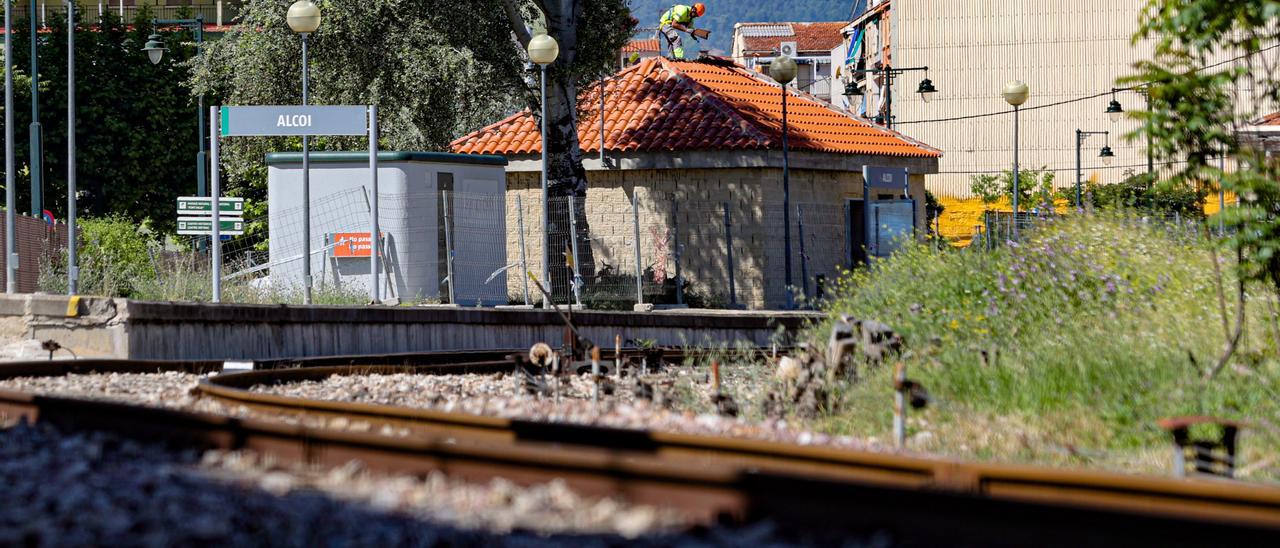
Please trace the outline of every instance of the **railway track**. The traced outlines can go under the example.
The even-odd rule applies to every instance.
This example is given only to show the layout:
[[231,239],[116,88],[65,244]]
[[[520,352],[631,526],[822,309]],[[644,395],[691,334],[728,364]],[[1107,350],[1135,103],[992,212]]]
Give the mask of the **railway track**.
[[[479,481],[501,476],[518,482],[539,482],[559,478],[586,495],[621,495],[632,501],[678,507],[702,521],[770,519],[789,527],[860,532],[887,530],[899,544],[1024,545],[1218,545],[1280,538],[1280,489],[1222,481],[1185,481],[1074,470],[954,462],[910,456],[707,436],[546,423],[362,404],[294,399],[248,391],[254,385],[319,379],[334,375],[403,372],[430,374],[507,371],[511,365],[488,353],[383,356],[379,359],[337,358],[269,364],[276,369],[213,376],[198,387],[203,396],[269,413],[362,421],[408,431],[411,436],[395,437],[311,428],[273,422],[0,391],[0,416],[45,421],[64,427],[109,429],[130,436],[171,438],[206,448],[255,450],[284,459],[322,465],[341,465],[355,458],[386,472],[424,473],[434,470]],[[209,371],[218,365],[207,361],[182,363],[83,361],[0,366],[0,378],[94,372]]]

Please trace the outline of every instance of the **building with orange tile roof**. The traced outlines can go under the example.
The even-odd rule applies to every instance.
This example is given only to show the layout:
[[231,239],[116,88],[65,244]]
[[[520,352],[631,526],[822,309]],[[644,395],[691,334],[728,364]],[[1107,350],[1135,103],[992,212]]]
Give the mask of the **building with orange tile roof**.
[[654,57],[661,56],[661,46],[658,39],[654,38],[637,38],[629,41],[621,50],[619,67],[623,68],[632,62],[631,57],[635,55],[637,61]]
[[1274,157],[1280,155],[1280,111],[1262,117],[1251,124],[1238,130],[1237,135],[1240,141],[1249,145],[1263,150],[1268,157]]
[[[723,208],[728,204],[733,224],[735,300],[756,307],[779,307],[785,300],[782,242],[782,94],[777,82],[725,59],[682,61],[652,58],[628,67],[607,80],[602,97],[599,85],[586,86],[579,98],[579,135],[589,187],[585,201],[585,218],[590,222],[592,255],[620,273],[634,271],[634,259],[627,251],[633,232],[629,204],[634,196],[648,214],[641,234],[669,234],[679,224],[683,279],[724,300],[729,273],[723,241]],[[793,286],[801,286],[801,260],[805,260],[805,294],[813,294],[819,275],[830,281],[857,259],[861,246],[863,166],[903,168],[910,173],[909,195],[921,205],[916,212],[916,226],[924,227],[924,175],[936,172],[941,150],[836,110],[812,96],[789,89],[788,107],[793,251]],[[540,204],[541,144],[537,119],[526,110],[454,141],[454,152],[501,155],[508,159],[508,210],[513,211],[515,194],[526,204],[525,220],[541,218],[526,206]],[[805,257],[799,257],[798,216],[807,221]],[[507,238],[513,260],[520,246],[514,233]],[[903,192],[881,192],[872,199],[900,198]],[[540,255],[536,237],[527,249],[534,260]],[[661,250],[651,248],[643,254],[650,257]]]
[[813,94],[827,102],[831,102],[832,76],[832,50],[843,45],[842,28],[848,24],[844,21],[828,22],[751,22],[735,24],[732,51],[733,60],[751,70],[766,71],[770,61],[779,54],[786,53],[798,62],[798,76],[791,85],[801,91]]

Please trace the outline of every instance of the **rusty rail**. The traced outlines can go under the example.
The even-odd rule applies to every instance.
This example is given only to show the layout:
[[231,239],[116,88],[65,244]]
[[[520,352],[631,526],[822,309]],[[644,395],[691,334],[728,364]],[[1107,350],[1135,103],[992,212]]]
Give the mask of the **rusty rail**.
[[[626,431],[586,426],[540,423],[371,405],[303,400],[251,393],[244,389],[254,384],[374,370],[378,367],[321,367],[219,375],[200,386],[208,396],[275,412],[353,418],[408,427],[414,434],[403,438],[299,427],[277,423],[0,391],[0,417],[23,417],[73,428],[105,428],[133,436],[177,438],[202,447],[258,450],[289,460],[332,466],[356,458],[381,471],[417,473],[438,470],[479,481],[498,476],[525,483],[561,478],[586,495],[623,495],[631,500],[680,507],[703,521],[726,515],[741,520],[768,518],[790,526],[866,532],[884,530],[901,544],[1062,545],[1219,545],[1280,540],[1280,489],[1222,481],[1192,481],[1075,470],[953,462],[903,455],[658,432]],[[102,371],[193,370],[206,365],[121,362],[80,363],[54,362],[45,373]],[[496,367],[503,362],[432,366],[380,366],[389,370],[439,371]],[[31,364],[0,366],[0,378],[33,373]]]
[[[901,454],[668,432],[626,430],[593,426],[506,419],[440,411],[358,403],[303,399],[250,392],[252,385],[319,380],[333,375],[402,372],[407,369],[364,367],[331,367],[224,374],[203,381],[198,389],[209,397],[269,412],[327,418],[357,418],[376,428],[385,425],[423,435],[457,435],[464,432],[479,439],[513,443],[532,442],[626,450],[664,458],[689,459],[746,469],[855,482],[893,488],[924,489],[1012,501],[1060,503],[1177,518],[1252,523],[1280,529],[1280,489],[1234,482],[1204,480],[1190,481],[1082,470],[959,462]],[[505,368],[504,363],[456,364],[448,368]],[[411,370],[434,373],[449,371],[426,366]]]

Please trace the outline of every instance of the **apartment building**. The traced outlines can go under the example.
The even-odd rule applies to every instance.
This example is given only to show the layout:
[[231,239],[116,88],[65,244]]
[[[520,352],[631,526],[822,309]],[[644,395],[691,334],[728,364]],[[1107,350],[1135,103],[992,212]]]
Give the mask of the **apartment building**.
[[[1149,169],[1146,143],[1125,138],[1139,126],[1124,116],[1115,121],[1105,112],[1113,99],[1126,111],[1145,109],[1145,97],[1136,91],[1111,92],[1118,78],[1132,74],[1134,62],[1151,57],[1152,45],[1147,41],[1132,42],[1145,0],[1102,0],[1001,2],[992,0],[859,0],[844,33],[844,59],[836,61],[841,85],[854,92],[837,104],[873,118],[884,101],[884,87],[849,69],[865,69],[879,64],[896,68],[929,67],[927,75],[939,91],[926,101],[915,92],[924,72],[906,73],[892,84],[892,114],[894,129],[946,151],[939,163],[939,174],[929,179],[929,189],[946,204],[943,232],[960,239],[970,232],[983,205],[971,198],[971,176],[1011,169],[1013,157],[1013,114],[1000,94],[1006,81],[1022,80],[1030,87],[1030,98],[1021,109],[1019,146],[1021,167],[1053,170],[1058,187],[1072,186],[1076,183],[1077,129],[1111,133],[1089,137],[1082,145],[1082,178],[1109,184]],[[1115,155],[1108,166],[1098,154],[1108,144]]]
[[784,53],[795,59],[798,66],[797,76],[791,85],[800,91],[812,94],[823,101],[830,102],[832,98],[832,49],[844,43],[840,30],[847,24],[842,22],[783,23],[739,23],[735,25],[732,50],[732,56],[735,62],[752,70],[765,71],[769,63],[775,56]]

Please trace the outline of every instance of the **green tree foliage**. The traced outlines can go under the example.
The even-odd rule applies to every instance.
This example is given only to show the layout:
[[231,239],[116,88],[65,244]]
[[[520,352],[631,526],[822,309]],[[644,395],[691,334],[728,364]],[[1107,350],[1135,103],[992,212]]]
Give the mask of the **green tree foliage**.
[[1166,216],[1178,215],[1183,218],[1196,218],[1203,217],[1203,204],[1208,192],[1203,186],[1194,186],[1182,181],[1158,182],[1145,173],[1136,173],[1128,170],[1122,183],[1102,184],[1091,181],[1086,184],[1083,200],[1097,208],[1119,210],[1132,210]]
[[[757,0],[702,0],[707,7],[707,13],[696,21],[696,27],[712,30],[712,36],[702,43],[707,50],[718,49],[727,53],[731,50],[734,24],[741,22],[803,22],[840,21],[848,19],[852,2],[848,0],[794,0],[786,2],[764,2]],[[662,13],[676,3],[692,4],[695,0],[630,0],[630,8],[642,27],[656,27]]]
[[[1021,169],[1018,181],[1019,209],[1024,210],[1039,207],[1051,207],[1056,196],[1054,189],[1055,173],[1044,167],[1038,169]],[[982,199],[985,204],[991,205],[1003,199],[1011,201],[1014,194],[1014,184],[1012,170],[1007,170],[999,174],[984,174],[971,176],[971,191]]]
[[[319,2],[323,17],[320,29],[309,40],[310,102],[314,104],[378,104],[381,148],[393,150],[445,150],[452,138],[498,119],[517,104],[498,69],[479,60],[467,50],[449,42],[438,27],[446,18],[440,3],[417,0],[372,0],[357,2]],[[249,0],[243,7],[241,23],[193,63],[193,88],[229,105],[274,104],[301,104],[301,40],[286,25],[287,2],[276,0]],[[223,141],[222,162],[230,192],[250,199],[250,216],[265,213],[265,166],[262,157],[269,151],[300,150],[300,139],[270,138],[236,138]],[[315,137],[312,150],[362,150],[369,146],[365,138]]]
[[[493,67],[505,85],[503,89],[522,92],[531,111],[541,115],[541,101],[536,88],[540,79],[530,64],[526,69],[524,51],[535,32],[542,32],[555,39],[559,46],[559,56],[546,72],[546,118],[549,191],[553,194],[585,196],[588,183],[578,136],[578,90],[615,70],[620,49],[631,36],[637,23],[624,0],[456,0],[445,12],[447,20],[438,27],[447,32],[451,43],[467,48],[480,62]],[[568,211],[553,205],[551,232],[557,235],[547,245],[552,249],[562,249],[568,244],[567,227],[555,226],[568,218]],[[550,279],[553,294],[565,295],[570,274],[567,265],[553,266]],[[590,245],[583,243],[579,247],[587,251],[582,263],[581,275],[594,278],[595,266]],[[578,201],[578,236],[590,233],[582,201]]]
[[[101,21],[82,21],[76,33],[77,142],[79,213],[84,216],[117,214],[137,223],[149,219],[161,230],[173,228],[175,196],[196,191],[197,118],[195,100],[183,85],[186,69],[170,60],[188,58],[195,52],[189,33],[171,33],[166,36],[170,49],[165,62],[153,66],[141,50],[151,29],[145,9],[129,27],[107,11]],[[44,209],[52,210],[59,219],[66,217],[66,125],[66,28],[64,19],[52,17],[49,31],[39,33],[40,86],[40,115],[44,136]],[[31,123],[29,80],[26,75],[30,60],[28,23],[24,19],[14,21],[14,65],[21,70],[15,81],[15,126],[18,211],[30,212],[30,152],[27,126]]]
[[480,62],[493,68],[503,85],[500,91],[522,93],[527,107],[540,114],[539,77],[533,66],[526,66],[524,50],[535,33],[546,33],[559,43],[559,57],[548,68],[547,96],[549,183],[553,194],[585,193],[587,183],[577,132],[578,111],[577,106],[578,90],[617,70],[619,51],[632,34],[636,24],[625,0],[455,0],[449,9],[439,10],[442,21],[437,25],[453,44],[466,49]]
[[927,190],[925,192],[926,203],[925,207],[926,217],[926,224],[930,237],[939,237],[940,235],[935,229],[936,223],[946,209],[931,191]]
[[[139,288],[152,283],[157,276],[151,255],[161,246],[155,235],[141,231],[135,222],[122,215],[114,214],[105,217],[84,219],[78,223],[83,244],[78,259],[80,270],[80,290],[83,294],[119,297],[137,297]],[[41,290],[58,293],[66,292],[66,255],[63,253],[41,269]]]
[[[1219,182],[1227,190],[1241,197],[1241,207],[1227,209],[1224,219],[1236,228],[1229,242],[1243,253],[1247,275],[1280,286],[1280,166],[1254,144],[1237,138],[1239,129],[1272,110],[1280,94],[1280,68],[1273,53],[1259,54],[1265,45],[1270,50],[1280,37],[1276,22],[1280,15],[1280,1],[1224,2],[1213,0],[1149,0],[1142,12],[1140,29],[1133,40],[1151,39],[1154,43],[1153,59],[1136,64],[1137,73],[1124,81],[1132,85],[1149,84],[1152,111],[1129,114],[1143,123],[1133,138],[1150,137],[1156,157],[1185,162],[1176,165],[1175,180],[1197,188]],[[1222,150],[1236,161],[1237,167],[1224,173],[1216,167],[1216,157]],[[1223,63],[1225,57],[1239,57],[1239,62]]]

